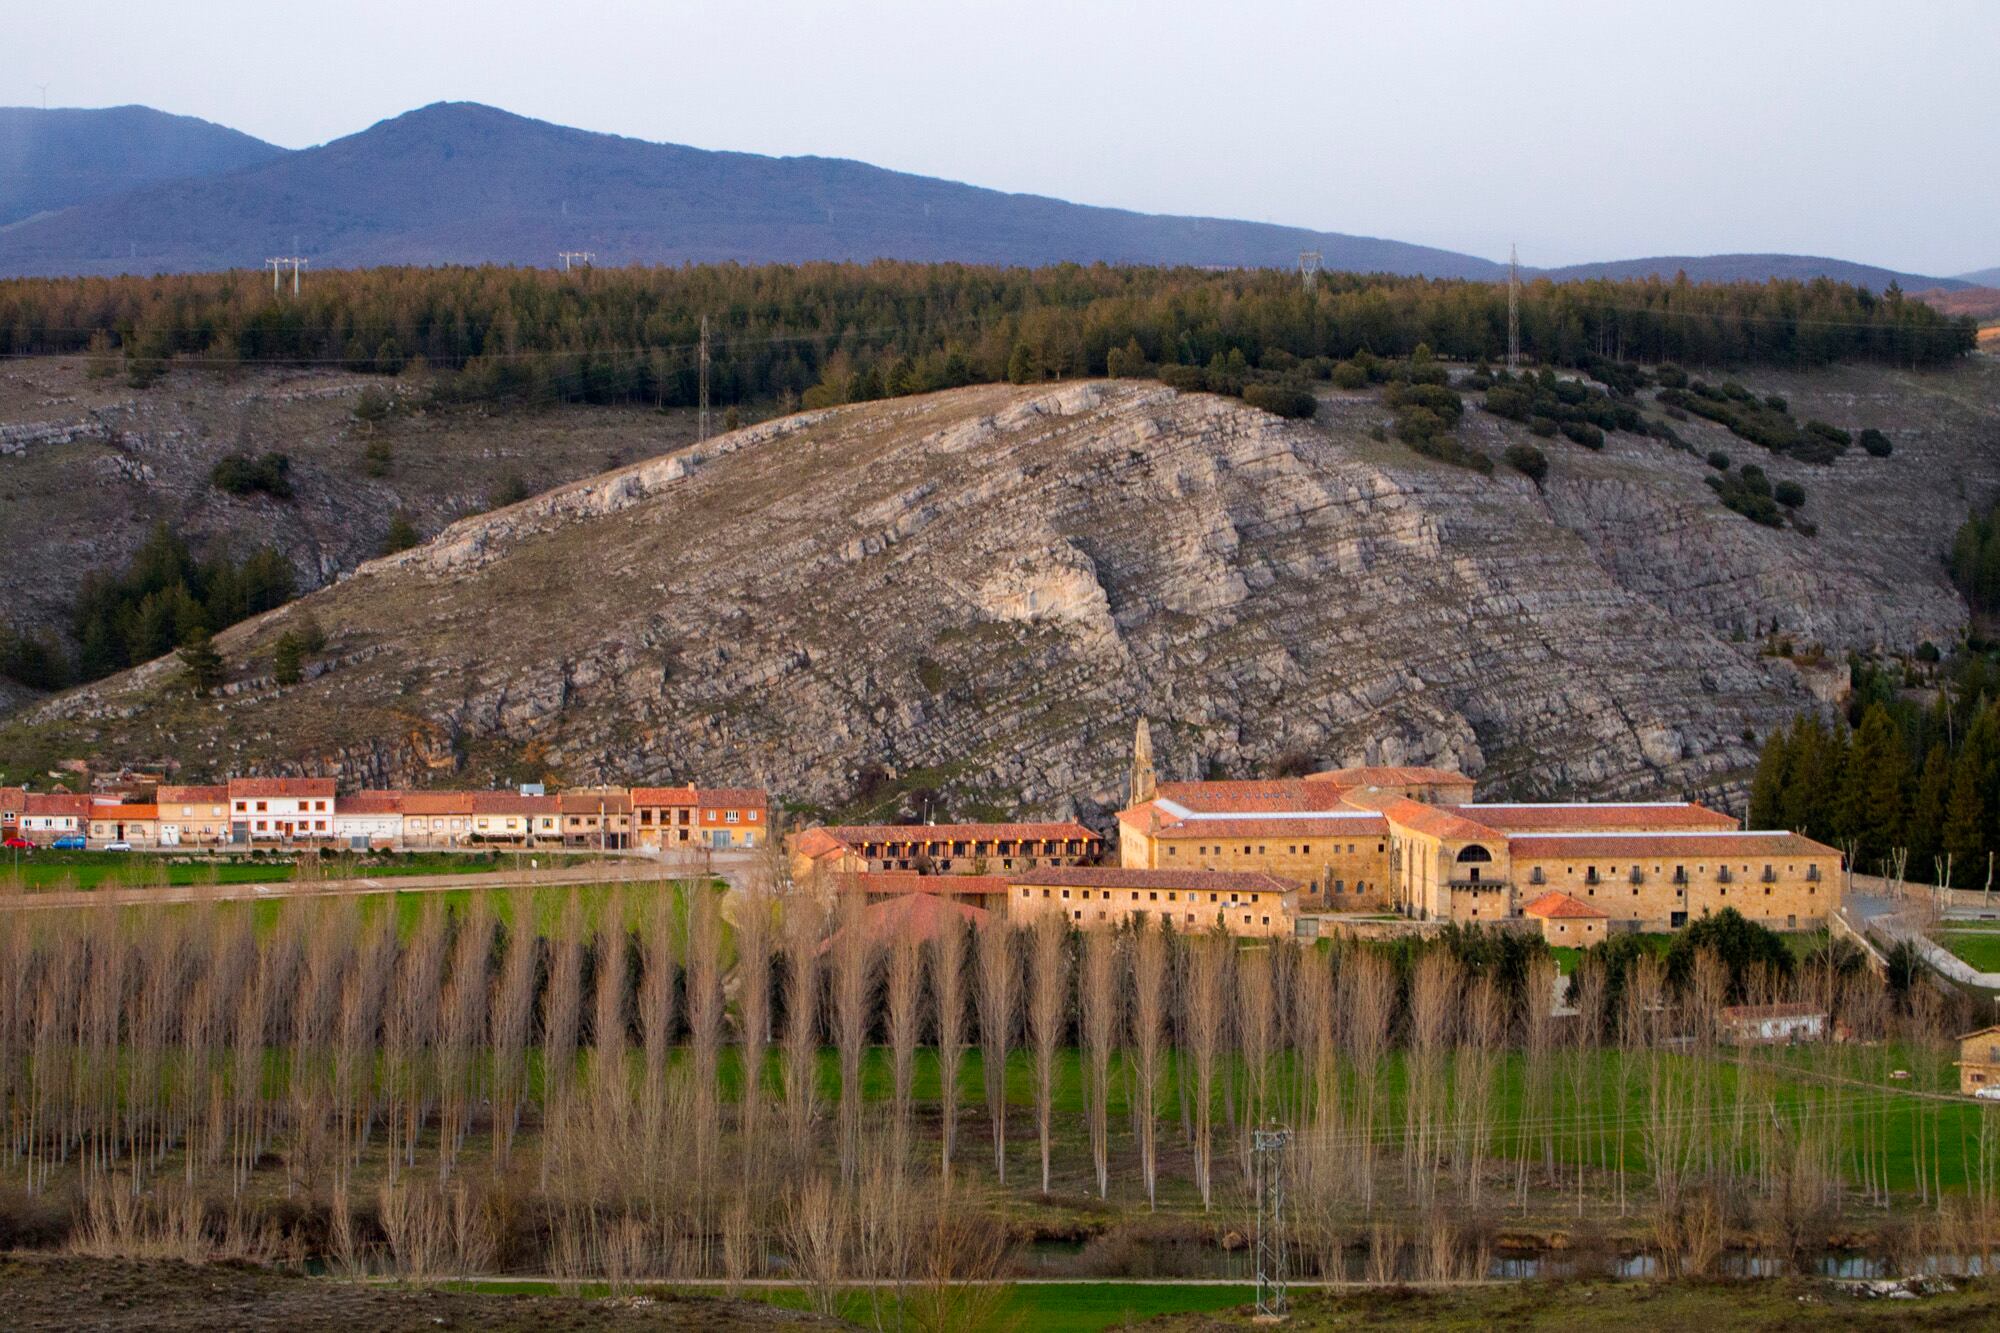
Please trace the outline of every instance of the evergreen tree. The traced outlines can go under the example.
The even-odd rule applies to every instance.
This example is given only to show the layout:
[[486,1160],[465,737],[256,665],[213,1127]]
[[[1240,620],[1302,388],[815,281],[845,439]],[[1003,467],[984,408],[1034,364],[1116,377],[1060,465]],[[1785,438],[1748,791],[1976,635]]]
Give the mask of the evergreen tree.
[[1870,707],[1854,733],[1843,765],[1836,828],[1842,838],[1853,840],[1857,868],[1877,865],[1901,844],[1905,829],[1904,796],[1908,759],[1900,733],[1886,708],[1878,703]]
[[288,631],[279,637],[274,647],[273,658],[273,673],[277,684],[281,686],[297,685],[302,679],[303,673],[304,645],[294,633]]
[[178,655],[184,683],[198,696],[205,696],[222,682],[224,675],[224,663],[207,630],[196,630],[181,647]]

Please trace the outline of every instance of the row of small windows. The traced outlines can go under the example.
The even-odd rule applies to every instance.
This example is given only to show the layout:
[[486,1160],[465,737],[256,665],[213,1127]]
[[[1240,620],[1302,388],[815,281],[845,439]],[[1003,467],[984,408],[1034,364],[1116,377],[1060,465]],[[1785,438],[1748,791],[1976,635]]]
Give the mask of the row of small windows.
[[[1204,856],[1223,855],[1234,849],[1231,845],[1197,845],[1197,855]],[[1294,844],[1285,846],[1285,853],[1289,855],[1313,855],[1313,844]],[[1255,845],[1243,844],[1241,855],[1269,855],[1268,845],[1261,844]],[[1334,844],[1322,853],[1328,855],[1343,855],[1343,845]],[[1179,845],[1168,842],[1165,846],[1168,857],[1177,855]],[[1344,855],[1357,855],[1357,844],[1344,844]],[[1375,850],[1378,855],[1386,849],[1379,843]]]
[[[1256,903],[1261,901],[1261,892],[1250,892],[1245,896],[1233,891],[1227,895],[1227,903],[1234,906],[1242,902]],[[1158,890],[1146,890],[1149,901],[1158,901],[1162,892]],[[1115,890],[1103,889],[1098,891],[1102,899],[1110,901]],[[1196,891],[1187,891],[1187,902],[1199,902],[1200,894]],[[1165,890],[1167,902],[1177,901],[1179,891]],[[1207,899],[1211,903],[1219,903],[1223,900],[1218,892],[1210,892]],[[1091,899],[1092,889],[1085,888],[1078,891],[1081,899],[1086,900]],[[1032,888],[1022,887],[1019,895],[1024,899],[1031,898]],[[1132,902],[1137,902],[1140,890],[1126,890]],[[1061,899],[1071,899],[1072,889],[1063,888],[1060,892]],[[1052,897],[1053,889],[1043,888],[1040,896],[1046,900]]]
[[[1085,917],[1081,908],[1073,910],[1073,919],[1080,922]],[[1253,925],[1253,914],[1243,914],[1241,920],[1244,925]],[[1105,909],[1100,908],[1097,912],[1097,919],[1104,920],[1108,917]],[[1192,924],[1195,920],[1195,913],[1185,913],[1186,922]],[[1266,915],[1261,917],[1261,924],[1268,927],[1271,923],[1271,918]],[[1170,913],[1161,911],[1162,918],[1170,917]],[[1135,909],[1142,916],[1144,909]]]

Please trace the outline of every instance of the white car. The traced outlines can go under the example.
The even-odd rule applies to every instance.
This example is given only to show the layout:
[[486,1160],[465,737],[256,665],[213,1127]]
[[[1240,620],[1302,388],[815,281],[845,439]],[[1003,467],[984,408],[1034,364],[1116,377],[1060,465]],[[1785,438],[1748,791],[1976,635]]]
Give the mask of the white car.
[[115,841],[106,844],[104,850],[108,852],[129,852],[133,850],[132,844],[127,841]]
[[1972,1095],[1977,1099],[2000,1101],[2000,1086],[1988,1086],[1977,1089]]

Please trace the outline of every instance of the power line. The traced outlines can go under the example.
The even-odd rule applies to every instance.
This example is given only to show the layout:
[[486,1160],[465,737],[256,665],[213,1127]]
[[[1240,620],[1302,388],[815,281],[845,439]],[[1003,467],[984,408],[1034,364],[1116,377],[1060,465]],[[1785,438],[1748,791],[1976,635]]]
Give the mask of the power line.
[[1283,1188],[1291,1131],[1286,1128],[1253,1131],[1252,1146],[1257,1205],[1255,1232],[1256,1284],[1256,1314],[1266,1318],[1283,1318],[1288,1312],[1287,1276],[1288,1254],[1283,1222]]
[[303,268],[309,261],[304,258],[295,255],[289,256],[266,258],[265,266],[271,269],[273,281],[273,296],[280,294],[280,275],[283,268],[289,266],[292,273],[292,296],[298,296],[300,289],[300,275]]

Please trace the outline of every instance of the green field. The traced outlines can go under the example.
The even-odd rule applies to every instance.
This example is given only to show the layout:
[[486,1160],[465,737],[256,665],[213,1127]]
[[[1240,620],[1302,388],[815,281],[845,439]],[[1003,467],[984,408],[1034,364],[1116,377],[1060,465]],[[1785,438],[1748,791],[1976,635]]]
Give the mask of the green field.
[[1983,972],[2000,972],[2000,929],[1953,928],[1938,931],[1935,938],[1939,944],[1972,967]]
[[[91,890],[103,887],[139,887],[282,882],[294,879],[300,869],[293,858],[256,855],[201,856],[171,853],[37,850],[29,853],[7,853],[0,860],[0,892],[47,890]],[[508,853],[407,853],[357,858],[331,857],[320,863],[324,878],[490,873],[527,867],[529,858]],[[594,859],[586,855],[538,852],[532,857],[543,868],[582,864]]]

